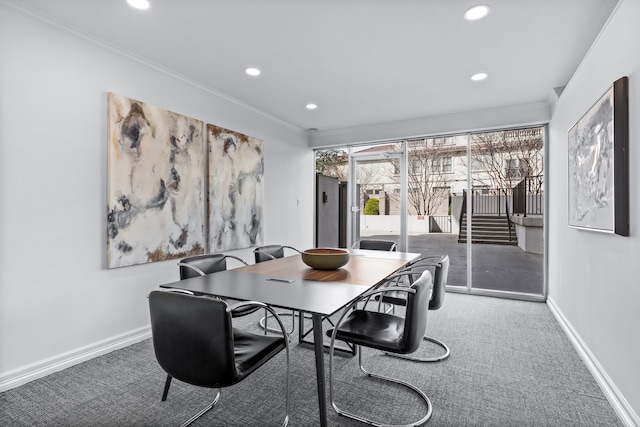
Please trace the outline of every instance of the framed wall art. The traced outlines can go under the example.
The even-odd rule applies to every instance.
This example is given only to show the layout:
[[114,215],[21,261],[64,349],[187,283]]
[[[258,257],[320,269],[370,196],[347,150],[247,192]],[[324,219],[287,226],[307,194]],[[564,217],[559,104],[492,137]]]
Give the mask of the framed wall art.
[[205,228],[205,157],[203,129],[203,122],[116,94],[109,92],[107,110],[108,114],[107,219],[107,260],[108,268],[120,267],[189,256],[204,253],[206,243]]
[[622,77],[615,82],[580,119],[568,132],[568,202],[569,226],[574,228],[618,234],[624,236],[629,236],[629,169],[628,152],[629,140],[628,93],[628,77]]
[[209,149],[209,250],[213,252],[232,250],[262,245],[264,232],[263,209],[264,177],[263,140],[210,124],[207,124],[207,138]]

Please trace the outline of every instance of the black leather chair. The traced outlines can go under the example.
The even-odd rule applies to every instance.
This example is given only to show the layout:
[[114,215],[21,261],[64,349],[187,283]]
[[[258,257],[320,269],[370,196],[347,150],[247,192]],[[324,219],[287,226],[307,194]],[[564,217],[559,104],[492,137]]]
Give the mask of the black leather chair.
[[[340,415],[372,425],[390,425],[371,420],[365,417],[341,409],[336,405],[334,389],[334,372],[333,365],[335,339],[346,341],[360,347],[367,347],[395,354],[409,354],[415,352],[419,347],[426,330],[428,307],[432,286],[432,274],[426,269],[418,279],[409,286],[385,286],[366,293],[356,300],[349,304],[337,322],[335,327],[326,333],[331,336],[330,351],[330,398],[333,409]],[[404,317],[398,316],[381,311],[366,310],[366,304],[372,297],[385,295],[387,293],[396,293],[406,295],[406,308]],[[423,418],[408,425],[419,425],[426,422],[432,415],[432,405],[426,394],[412,384],[393,378],[369,372],[364,367],[362,361],[362,348],[359,348],[358,355],[360,370],[368,376],[396,383],[411,389],[426,403],[427,411]],[[365,309],[357,309],[356,303],[365,302]]]
[[[255,263],[259,263],[275,259],[282,258],[285,256],[285,248],[300,254],[302,252],[292,246],[282,245],[265,245],[267,246],[256,247],[254,250]],[[267,324],[268,316],[266,313],[265,316],[260,319],[259,324],[265,331],[278,332],[278,330],[273,328],[269,328]],[[279,312],[280,316],[292,316],[292,323],[291,330],[287,332],[290,334],[294,332],[295,328],[295,320],[296,314],[294,310],[290,313],[285,313]]]
[[267,246],[258,247],[254,249],[255,262],[258,263],[278,258],[281,258],[285,256],[285,249],[289,249],[298,253],[302,252],[293,247],[284,245],[265,245]]
[[[431,298],[429,302],[429,310],[434,311],[440,309],[444,301],[449,268],[450,263],[448,255],[421,258],[415,261],[397,275],[409,275],[409,280],[413,280],[426,269],[433,270],[434,283]],[[402,354],[387,354],[390,356],[397,357],[418,362],[438,362],[447,359],[450,354],[450,350],[446,344],[439,340],[425,335],[424,340],[435,344],[443,348],[445,353],[439,356],[425,358]],[[406,299],[392,296],[383,296],[382,301],[389,304],[406,306]]]
[[245,261],[238,257],[219,253],[207,254],[194,256],[182,259],[178,264],[180,272],[180,279],[182,280],[226,270],[227,268],[227,259],[233,259],[245,265],[249,265]]
[[[227,260],[232,259],[241,263],[244,265],[248,265],[245,261],[238,257],[232,255],[228,255],[220,253],[193,256],[183,259],[178,263],[180,275],[180,280],[183,280],[227,270]],[[247,315],[259,310],[259,307],[252,306],[248,306],[234,312],[233,315],[236,317]]]
[[352,245],[353,249],[381,250],[382,251],[397,251],[397,244],[395,241],[387,240],[363,239],[356,242]]
[[[286,395],[285,418],[282,426],[287,426],[289,419],[289,345],[287,336],[269,336],[253,334],[233,327],[232,313],[237,310],[252,306],[266,309],[275,317],[283,330],[284,326],[274,310],[265,304],[257,302],[242,302],[230,307],[225,301],[214,297],[189,295],[187,291],[152,291],[149,295],[149,303],[153,346],[158,363],[167,374],[162,400],[166,401],[172,378],[197,386],[219,389],[237,384],[263,365],[284,349],[286,353]],[[213,408],[219,399],[222,390],[218,390],[213,402],[182,425],[187,426]],[[256,423],[261,424],[263,420],[256,419]]]

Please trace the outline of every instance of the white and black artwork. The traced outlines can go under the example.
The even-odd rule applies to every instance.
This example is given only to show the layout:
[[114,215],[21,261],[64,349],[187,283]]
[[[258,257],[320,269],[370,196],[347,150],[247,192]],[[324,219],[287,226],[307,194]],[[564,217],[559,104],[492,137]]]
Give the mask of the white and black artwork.
[[263,215],[264,172],[263,141],[257,138],[209,124],[207,124],[207,138],[209,146],[209,250],[214,252],[245,248],[262,245],[264,232]]
[[205,199],[203,122],[116,94],[108,93],[108,157],[107,244],[108,268],[119,267],[196,255],[204,252],[205,242]]
[[616,82],[569,131],[568,140],[569,180],[568,184],[569,206],[569,226],[579,228],[628,235],[628,118],[626,96],[626,77]]

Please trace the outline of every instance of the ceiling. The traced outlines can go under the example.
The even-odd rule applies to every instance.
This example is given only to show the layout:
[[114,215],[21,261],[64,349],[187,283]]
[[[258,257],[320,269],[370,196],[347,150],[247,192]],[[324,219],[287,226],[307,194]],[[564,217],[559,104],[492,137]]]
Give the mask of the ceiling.
[[[182,76],[225,97],[301,129],[332,130],[446,114],[542,102],[552,99],[553,90],[566,85],[617,4],[616,0],[408,0],[150,0],[151,6],[147,11],[134,10],[123,0],[0,0],[21,9]],[[463,11],[478,3],[490,4],[491,13],[482,20],[470,22],[463,20]],[[472,82],[469,76],[482,70],[490,75],[482,82]],[[243,71],[251,65],[263,71],[259,77],[249,77]],[[306,103],[316,103],[318,108],[312,111],[305,109]]]

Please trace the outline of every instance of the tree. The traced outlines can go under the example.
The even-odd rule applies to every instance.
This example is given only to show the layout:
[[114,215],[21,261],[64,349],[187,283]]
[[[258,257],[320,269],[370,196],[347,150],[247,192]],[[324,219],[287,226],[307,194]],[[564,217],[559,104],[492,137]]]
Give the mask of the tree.
[[[418,215],[433,215],[448,198],[448,194],[443,194],[443,190],[449,187],[449,173],[452,166],[452,157],[449,149],[433,145],[434,139],[424,139],[409,141],[408,148],[407,182],[408,186],[408,202]],[[391,177],[398,184],[400,183],[398,174],[394,173]],[[395,169],[398,169],[397,160]]]
[[443,195],[443,190],[449,186],[448,172],[451,172],[452,162],[451,155],[446,148],[428,144],[431,140],[423,139],[410,142],[408,154],[408,201],[419,215],[433,215],[447,198],[449,194]]
[[379,199],[377,198],[369,198],[365,204],[363,214],[366,215],[379,215]]
[[472,135],[472,146],[471,157],[474,164],[472,176],[474,183],[489,188],[497,188],[504,192],[513,187],[525,177],[536,177],[543,173],[543,160],[542,153],[543,143],[542,128],[535,128],[482,133]]
[[337,178],[342,182],[347,181],[348,169],[347,165],[348,163],[348,155],[343,150],[337,149],[328,149],[324,150],[318,150],[316,153],[316,172],[328,176]]

